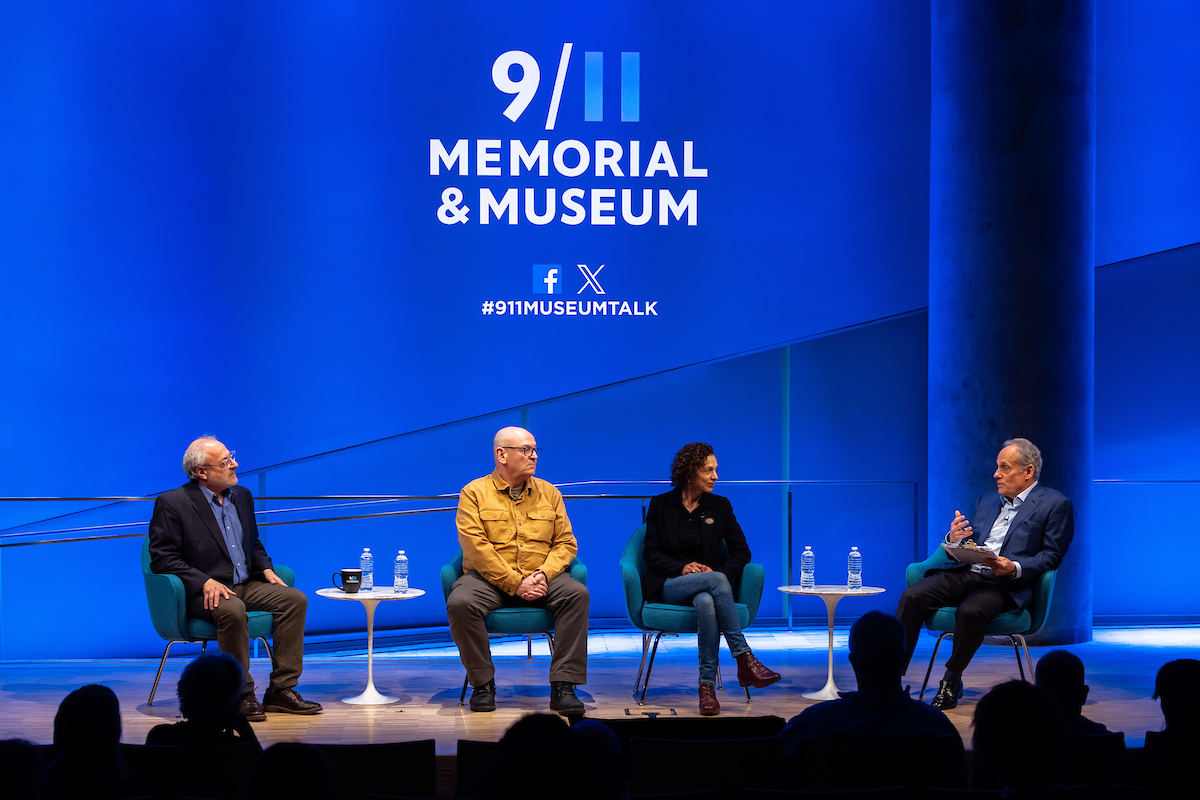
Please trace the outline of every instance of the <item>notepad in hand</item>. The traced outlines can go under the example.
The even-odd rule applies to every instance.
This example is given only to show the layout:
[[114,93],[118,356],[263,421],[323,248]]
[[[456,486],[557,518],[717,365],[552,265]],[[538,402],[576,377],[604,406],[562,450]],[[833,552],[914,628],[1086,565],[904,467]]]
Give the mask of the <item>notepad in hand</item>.
[[978,546],[956,546],[942,542],[942,546],[946,553],[954,560],[964,564],[983,564],[987,558],[992,558],[998,555],[986,547]]

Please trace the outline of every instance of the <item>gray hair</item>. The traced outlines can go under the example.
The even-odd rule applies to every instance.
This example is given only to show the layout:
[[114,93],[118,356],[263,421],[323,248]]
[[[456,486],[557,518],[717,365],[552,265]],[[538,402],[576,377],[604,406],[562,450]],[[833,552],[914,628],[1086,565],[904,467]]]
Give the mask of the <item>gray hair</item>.
[[1014,438],[1004,442],[1004,447],[1013,446],[1017,448],[1020,467],[1032,465],[1034,469],[1034,479],[1039,481],[1043,463],[1041,453],[1037,446],[1027,439],[1023,438]]
[[190,444],[183,455],[182,464],[184,471],[189,479],[198,479],[197,469],[204,465],[207,455],[205,446],[207,442],[217,441],[215,437],[211,435],[200,436]]

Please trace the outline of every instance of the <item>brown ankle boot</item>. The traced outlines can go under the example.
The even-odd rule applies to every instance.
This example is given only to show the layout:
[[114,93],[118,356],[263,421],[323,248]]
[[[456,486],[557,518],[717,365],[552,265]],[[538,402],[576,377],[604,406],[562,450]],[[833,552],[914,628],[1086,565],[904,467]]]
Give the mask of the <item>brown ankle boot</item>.
[[699,684],[699,713],[703,716],[713,716],[720,714],[720,706],[715,693],[715,688],[713,685]]
[[738,665],[737,675],[740,686],[745,687],[764,688],[777,682],[781,679],[781,675],[764,666],[751,652],[747,651],[736,658]]

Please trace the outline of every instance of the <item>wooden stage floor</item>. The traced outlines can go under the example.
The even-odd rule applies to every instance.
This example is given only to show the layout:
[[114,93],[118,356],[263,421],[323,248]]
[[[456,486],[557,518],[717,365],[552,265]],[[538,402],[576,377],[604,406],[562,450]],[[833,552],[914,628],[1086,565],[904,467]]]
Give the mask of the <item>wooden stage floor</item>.
[[[367,683],[365,650],[307,657],[300,689],[305,697],[323,703],[325,712],[308,718],[273,713],[254,727],[264,746],[283,741],[358,743],[436,739],[438,754],[453,754],[458,739],[495,740],[521,715],[548,711],[548,653],[544,640],[535,639],[533,660],[526,660],[524,638],[493,639],[497,667],[498,711],[476,715],[458,703],[464,673],[453,646],[376,651],[374,673],[377,689],[401,700],[390,706],[365,707],[346,705],[339,699],[358,694]],[[22,737],[38,743],[52,742],[53,720],[59,702],[67,693],[89,682],[107,685],[118,694],[123,714],[123,741],[141,744],[152,726],[177,720],[176,681],[189,656],[171,657],[153,707],[146,706],[158,659],[0,662],[0,738]],[[1146,730],[1160,730],[1163,718],[1152,696],[1154,676],[1162,664],[1175,658],[1200,658],[1200,627],[1096,628],[1094,641],[1067,647],[1083,659],[1091,692],[1084,714],[1114,730],[1125,731],[1129,746],[1142,746]],[[596,632],[589,637],[589,683],[578,692],[592,718],[652,714],[697,716],[695,636],[663,639],[645,707],[631,693],[640,657],[641,633],[633,630]],[[778,685],[753,693],[750,706],[736,683],[735,664],[722,644],[722,666],[727,688],[718,694],[724,716],[773,715],[789,719],[814,702],[801,696],[825,684],[827,629],[805,628],[792,630],[752,629],[746,636],[759,659],[785,676]],[[966,675],[966,697],[949,715],[970,747],[971,721],[977,700],[993,685],[1019,676],[1011,647],[984,646]],[[846,656],[847,627],[835,629],[834,675],[840,690],[853,690],[856,684]],[[905,681],[917,694],[935,641],[924,636]],[[256,658],[251,666],[261,692],[267,681],[269,662]],[[941,651],[931,679],[936,687],[950,642]],[[1030,648],[1035,662],[1049,648]]]

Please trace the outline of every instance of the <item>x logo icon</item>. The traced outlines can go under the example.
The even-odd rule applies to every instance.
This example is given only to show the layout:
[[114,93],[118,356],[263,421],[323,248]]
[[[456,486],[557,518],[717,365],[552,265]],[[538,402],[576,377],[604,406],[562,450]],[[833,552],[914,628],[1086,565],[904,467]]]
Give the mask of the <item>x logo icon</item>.
[[584,289],[590,286],[597,295],[605,295],[605,291],[598,281],[597,276],[605,265],[600,265],[594,272],[590,270],[587,265],[581,264],[577,264],[585,279],[585,284],[578,290],[577,295],[582,293]]

